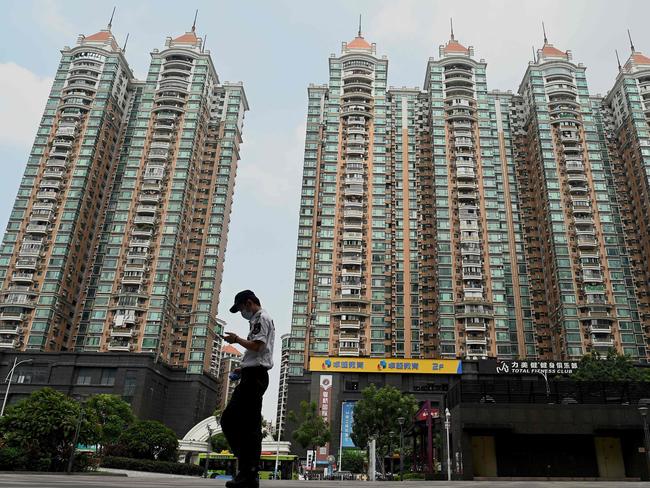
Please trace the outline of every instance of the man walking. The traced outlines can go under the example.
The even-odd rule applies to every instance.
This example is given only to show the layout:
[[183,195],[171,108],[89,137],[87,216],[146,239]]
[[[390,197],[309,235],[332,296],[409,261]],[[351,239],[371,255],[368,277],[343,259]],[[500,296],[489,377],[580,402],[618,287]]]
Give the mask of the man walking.
[[231,399],[221,417],[222,429],[233,453],[239,460],[239,472],[233,480],[226,483],[227,488],[259,488],[258,472],[261,454],[262,432],[262,400],[269,383],[268,371],[273,365],[273,352],[275,332],[273,320],[261,306],[260,301],[252,291],[244,290],[235,295],[234,304],[230,309],[231,314],[240,312],[243,318],[249,321],[250,329],[246,340],[231,332],[226,333],[222,338],[229,343],[237,343],[246,349],[241,364],[241,380],[235,389]]

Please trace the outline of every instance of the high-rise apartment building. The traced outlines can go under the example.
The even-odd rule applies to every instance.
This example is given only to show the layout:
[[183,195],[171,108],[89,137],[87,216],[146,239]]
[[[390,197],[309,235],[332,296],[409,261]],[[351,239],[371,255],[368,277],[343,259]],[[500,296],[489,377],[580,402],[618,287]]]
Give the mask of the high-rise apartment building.
[[217,408],[222,411],[225,409],[231,398],[237,383],[236,381],[232,381],[229,376],[234,370],[240,367],[241,361],[243,356],[242,352],[235,347],[227,343],[221,350],[220,371],[220,375],[221,381],[219,398]]
[[27,350],[126,351],[155,353],[157,358],[193,373],[210,372],[215,334],[220,331],[216,316],[244,114],[248,107],[242,83],[220,83],[210,55],[193,29],[177,38],[168,38],[162,51],[154,50],[146,81],[135,80],[109,28],[91,36],[80,38],[77,46],[65,50],[8,227],[0,257],[2,285],[2,345]]
[[462,46],[453,35],[440,49],[440,59],[428,61],[424,88],[387,88],[387,63],[361,35],[343,46],[341,56],[330,58],[330,80],[327,86],[309,86],[309,105],[290,355],[290,375],[300,375],[310,356],[336,356],[426,358],[481,356],[519,357],[536,354],[536,347],[515,166],[512,149],[511,93],[488,93],[484,61],[475,59],[473,49]]
[[276,409],[276,420],[275,424],[276,432],[284,432],[284,427],[287,415],[288,380],[290,334],[283,334],[281,337],[281,350],[280,373],[278,399]]
[[545,40],[545,44],[537,53],[537,59],[529,65],[520,87],[517,111],[518,123],[518,165],[526,223],[527,259],[531,275],[533,308],[535,313],[539,357],[545,359],[575,359],[588,352],[606,352],[611,348],[628,353],[633,359],[646,358],[645,336],[623,348],[622,333],[639,329],[638,294],[631,277],[628,247],[621,221],[620,201],[628,198],[616,185],[614,178],[618,163],[611,160],[604,137],[600,101],[589,96],[584,65],[573,63],[571,52],[560,51]]
[[328,85],[310,85],[291,336],[288,342],[288,410],[299,410],[301,400],[315,401],[322,416],[341,434],[317,450],[316,462],[325,463],[328,455],[350,446],[351,407],[367,385],[393,385],[442,410],[447,392],[464,366],[457,359],[510,358],[514,364],[570,366],[586,353],[616,351],[646,363],[650,309],[650,243],[648,232],[650,141],[650,59],[634,49],[619,73],[612,91],[604,98],[589,95],[584,66],[573,61],[571,52],[556,48],[546,40],[527,67],[517,93],[489,90],[485,61],[475,57],[473,48],[463,45],[452,36],[427,63],[423,89],[388,86],[388,60],[360,35],[330,57]]
[[367,42],[360,34],[352,42],[343,44],[341,56],[329,58],[330,80],[327,86],[310,85],[307,130],[293,314],[290,368],[293,374],[301,374],[309,355],[383,355],[385,338],[385,257],[387,252],[386,211],[387,206],[386,181],[393,178],[387,171],[387,60],[376,56],[375,46]]
[[635,297],[638,302],[638,314],[631,303],[629,316],[619,320],[620,339],[623,352],[633,357],[644,358],[647,354],[647,336],[650,324],[650,243],[648,236],[650,231],[648,211],[650,207],[650,101],[650,58],[636,50],[630,38],[631,53],[625,64],[620,67],[613,87],[603,101],[597,99],[594,104],[598,124],[602,125],[601,136],[608,149],[608,156],[605,162],[617,191],[620,219],[616,224],[624,234],[629,255],[620,257],[621,265],[626,268],[613,272],[623,272],[626,285],[630,289],[634,286],[637,292],[635,296],[627,293],[631,302]]
[[425,88],[428,105],[426,121],[432,152],[422,153],[420,171],[424,177],[420,190],[422,213],[421,227],[425,244],[421,266],[422,324],[433,336],[426,348],[427,357],[515,357],[535,356],[536,351],[530,305],[528,273],[524,256],[524,242],[518,198],[519,193],[512,150],[511,94],[487,91],[486,62],[474,59],[474,50],[459,43],[452,34],[451,39],[439,49],[439,59],[428,61]]

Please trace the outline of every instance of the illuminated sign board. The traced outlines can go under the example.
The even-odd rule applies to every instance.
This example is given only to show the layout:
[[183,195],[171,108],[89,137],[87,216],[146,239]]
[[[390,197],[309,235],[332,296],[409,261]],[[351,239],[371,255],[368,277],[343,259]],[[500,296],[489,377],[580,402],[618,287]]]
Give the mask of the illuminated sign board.
[[339,357],[310,357],[309,370],[315,372],[349,372],[372,373],[399,373],[428,374],[462,374],[462,360],[411,359],[393,358],[361,358]]

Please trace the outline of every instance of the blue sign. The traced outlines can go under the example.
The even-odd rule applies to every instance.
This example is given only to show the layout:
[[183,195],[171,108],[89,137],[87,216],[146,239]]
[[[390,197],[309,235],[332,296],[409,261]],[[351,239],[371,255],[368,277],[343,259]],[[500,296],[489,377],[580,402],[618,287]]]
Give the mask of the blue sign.
[[355,404],[357,402],[350,401],[346,402],[342,402],[341,429],[342,448],[352,448],[356,447],[354,443],[351,438],[352,429],[353,425],[353,416]]

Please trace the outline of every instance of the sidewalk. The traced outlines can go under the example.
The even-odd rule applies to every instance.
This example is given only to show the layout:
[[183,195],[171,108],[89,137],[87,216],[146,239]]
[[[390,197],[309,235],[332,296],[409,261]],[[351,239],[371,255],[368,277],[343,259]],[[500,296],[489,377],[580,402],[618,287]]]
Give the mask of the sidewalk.
[[201,479],[200,477],[194,476],[179,475],[173,474],[138,471],[120,469],[108,468],[103,468],[99,467],[98,471],[108,473],[128,476],[129,478],[166,479],[172,478],[189,479]]

